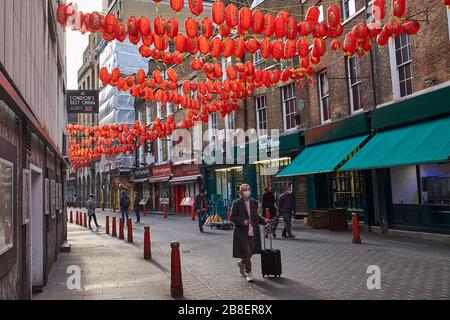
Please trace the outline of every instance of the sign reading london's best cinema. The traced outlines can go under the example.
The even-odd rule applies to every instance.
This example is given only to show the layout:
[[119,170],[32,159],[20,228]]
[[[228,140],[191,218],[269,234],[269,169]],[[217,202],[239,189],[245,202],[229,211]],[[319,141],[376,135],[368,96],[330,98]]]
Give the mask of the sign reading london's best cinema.
[[98,113],[99,107],[99,90],[67,90],[67,105],[68,113]]

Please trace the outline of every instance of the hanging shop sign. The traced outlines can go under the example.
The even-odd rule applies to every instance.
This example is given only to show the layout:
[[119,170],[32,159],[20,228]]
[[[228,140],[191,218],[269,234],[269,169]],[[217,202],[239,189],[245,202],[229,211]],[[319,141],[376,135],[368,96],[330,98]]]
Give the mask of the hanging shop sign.
[[143,167],[145,168],[141,168],[135,169],[133,171],[133,177],[135,182],[143,181],[144,180],[150,177],[150,168],[148,167]]
[[67,107],[68,113],[99,113],[99,90],[67,90]]

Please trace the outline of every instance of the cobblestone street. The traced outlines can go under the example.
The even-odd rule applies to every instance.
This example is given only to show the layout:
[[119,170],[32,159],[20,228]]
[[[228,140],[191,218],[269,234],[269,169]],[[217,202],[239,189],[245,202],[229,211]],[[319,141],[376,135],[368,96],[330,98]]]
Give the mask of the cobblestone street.
[[[250,285],[239,274],[235,259],[231,258],[232,232],[207,228],[205,233],[199,233],[197,223],[185,216],[169,216],[166,220],[160,215],[150,215],[141,218],[141,225],[134,225],[134,245],[105,234],[105,213],[98,213],[101,228],[98,233],[69,223],[68,241],[71,245],[71,252],[61,254],[49,277],[49,281],[42,294],[35,295],[33,299],[170,299],[170,241],[175,240],[180,242],[184,294],[186,299],[450,299],[450,245],[441,241],[411,239],[392,235],[362,234],[363,245],[351,244],[351,232],[331,232],[307,228],[295,223],[294,234],[298,237],[293,240],[276,239],[272,244],[282,252],[283,276],[279,279],[263,279],[260,273],[261,268],[259,256],[253,258],[256,282]],[[66,286],[67,277],[66,270],[69,265],[79,265],[82,273],[82,290],[68,290]],[[381,290],[367,290],[367,268],[372,264],[381,268]],[[143,259],[143,241],[144,225],[151,225],[152,261],[148,262]],[[111,215],[119,217],[119,213],[107,213]]]

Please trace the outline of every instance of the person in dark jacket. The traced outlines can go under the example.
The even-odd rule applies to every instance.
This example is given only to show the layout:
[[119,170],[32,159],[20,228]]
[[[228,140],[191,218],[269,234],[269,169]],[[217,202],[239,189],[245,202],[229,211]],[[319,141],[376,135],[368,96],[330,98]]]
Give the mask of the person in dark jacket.
[[[269,210],[270,219],[274,219],[276,216],[276,209],[275,204],[276,202],[274,194],[272,191],[272,186],[268,186],[264,188],[264,192],[262,198],[262,202],[263,216],[266,217],[267,210]],[[274,227],[269,229],[267,233],[272,233],[273,237],[276,238],[276,232],[275,234],[277,223],[273,224]],[[267,234],[266,237],[267,239]]]
[[[130,204],[130,200],[125,190],[123,190],[121,194],[120,202],[120,206],[122,218],[125,224],[128,220],[128,212]],[[125,219],[126,216],[126,221]]]
[[242,259],[238,264],[241,275],[246,277],[248,282],[253,282],[251,259],[252,255],[261,253],[261,238],[259,224],[265,224],[269,221],[258,215],[258,202],[251,198],[251,187],[247,184],[240,185],[240,198],[233,202],[232,206],[230,219],[235,225],[233,237],[233,257]]
[[203,227],[207,219],[208,210],[208,206],[207,197],[206,199],[207,192],[205,189],[201,189],[199,194],[195,197],[194,205],[194,209],[197,214],[200,232],[204,232]]
[[136,192],[134,203],[134,211],[136,215],[136,219],[135,223],[141,224],[140,223],[140,207],[139,203],[141,199],[139,198],[137,193]]
[[290,186],[286,186],[284,192],[280,196],[278,201],[278,205],[279,215],[283,218],[284,222],[284,228],[282,233],[282,237],[287,238],[296,238],[291,232],[291,217],[294,210],[294,201],[292,193],[292,190]]
[[92,229],[91,224],[92,217],[94,220],[94,222],[98,230],[100,227],[100,226],[97,222],[95,211],[96,207],[96,203],[93,194],[92,193],[86,202],[86,207],[89,218],[89,229]]

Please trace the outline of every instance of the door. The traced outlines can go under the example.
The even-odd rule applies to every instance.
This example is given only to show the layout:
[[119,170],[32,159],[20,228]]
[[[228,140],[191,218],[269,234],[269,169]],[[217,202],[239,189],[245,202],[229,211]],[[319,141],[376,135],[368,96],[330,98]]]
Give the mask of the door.
[[35,291],[41,291],[42,289],[44,278],[44,254],[43,245],[44,241],[43,228],[44,215],[43,208],[43,182],[42,171],[40,168],[30,165],[31,177],[31,193],[30,197],[31,207],[30,221],[31,225],[31,268],[32,290]]

